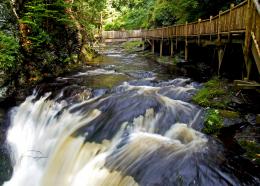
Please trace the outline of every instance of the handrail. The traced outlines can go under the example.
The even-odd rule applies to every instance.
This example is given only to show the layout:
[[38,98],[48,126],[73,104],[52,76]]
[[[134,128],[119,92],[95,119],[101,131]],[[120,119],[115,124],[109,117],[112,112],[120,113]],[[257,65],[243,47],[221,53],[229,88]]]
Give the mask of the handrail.
[[[167,38],[168,37],[175,36],[186,36],[187,29],[189,29],[188,34],[189,32],[189,36],[192,36],[200,34],[214,34],[219,31],[220,33],[234,31],[238,31],[245,30],[246,28],[245,22],[246,12],[246,5],[248,2],[247,0],[235,6],[234,6],[230,9],[226,10],[222,12],[220,11],[218,15],[215,16],[210,19],[206,19],[186,24],[180,24],[164,27],[159,27],[159,28],[143,30],[142,32],[145,32],[147,37],[156,37],[160,38],[165,35],[162,34],[164,33],[165,29],[171,30],[175,30],[173,35],[166,33]],[[236,15],[233,18],[232,15]],[[232,10],[232,14],[230,13]]]

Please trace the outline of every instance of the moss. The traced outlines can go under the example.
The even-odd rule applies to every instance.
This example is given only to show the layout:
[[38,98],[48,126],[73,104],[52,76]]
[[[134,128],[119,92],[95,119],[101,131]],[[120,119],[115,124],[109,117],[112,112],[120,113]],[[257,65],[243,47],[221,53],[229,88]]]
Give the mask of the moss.
[[237,112],[225,110],[220,110],[220,114],[222,117],[232,119],[241,117],[239,116],[241,115]]
[[223,120],[224,120],[222,116],[220,114],[219,110],[215,109],[211,109],[207,111],[204,122],[204,127],[202,131],[207,134],[217,134],[222,127],[224,126],[223,124]]
[[260,144],[255,142],[255,141],[244,140],[240,140],[239,143],[243,149],[244,148],[246,150],[245,155],[246,158],[250,159],[250,160],[255,162],[260,165]]
[[123,44],[123,48],[128,51],[130,52],[135,50],[136,48],[140,47],[145,43],[142,41],[128,41],[130,42],[126,42]]
[[213,79],[205,83],[204,84],[204,88],[203,88],[197,92],[197,93],[192,99],[193,101],[201,106],[205,107],[222,108],[226,108],[229,102],[230,102],[229,95],[228,91],[225,88],[225,83],[220,80],[217,78],[213,78]]

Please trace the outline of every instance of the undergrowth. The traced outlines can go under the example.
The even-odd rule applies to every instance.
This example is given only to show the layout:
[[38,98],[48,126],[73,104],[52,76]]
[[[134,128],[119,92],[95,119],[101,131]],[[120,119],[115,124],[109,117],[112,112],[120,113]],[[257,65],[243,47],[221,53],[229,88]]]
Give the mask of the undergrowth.
[[260,164],[260,144],[255,142],[255,141],[244,140],[240,140],[239,143],[242,147],[246,150],[245,157],[257,163],[258,164]]

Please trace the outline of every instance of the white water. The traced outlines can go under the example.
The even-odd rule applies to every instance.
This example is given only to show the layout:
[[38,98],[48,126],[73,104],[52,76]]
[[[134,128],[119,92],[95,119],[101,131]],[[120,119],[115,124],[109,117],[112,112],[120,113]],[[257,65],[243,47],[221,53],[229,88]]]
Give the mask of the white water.
[[[86,127],[90,122],[104,114],[98,108],[83,112],[79,109],[76,113],[70,111],[93,101],[92,99],[79,104],[69,107],[66,101],[57,102],[53,100],[48,99],[49,93],[37,100],[35,95],[28,97],[25,102],[13,110],[11,116],[12,120],[7,139],[12,148],[14,171],[12,179],[4,184],[6,186],[36,186],[40,185],[53,186],[85,186],[116,185],[138,185],[138,183],[130,173],[135,169],[141,169],[146,159],[161,153],[165,157],[159,161],[166,162],[177,157],[182,154],[183,158],[206,148],[207,140],[205,136],[189,127],[197,118],[200,112],[191,104],[178,100],[174,100],[160,93],[161,87],[156,87],[140,86],[136,87],[125,84],[125,92],[134,91],[137,93],[129,97],[140,95],[151,95],[155,96],[159,103],[163,105],[172,117],[178,118],[180,114],[189,116],[190,123],[171,123],[171,127],[163,134],[159,135],[157,132],[166,113],[160,112],[157,113],[153,108],[147,108],[145,114],[134,118],[133,120],[122,123],[111,140],[104,139],[101,143],[93,142],[85,142],[85,137],[89,134],[79,135],[74,134],[82,127]],[[179,95],[184,92],[195,88],[189,87],[178,88]],[[102,102],[109,98],[97,100],[97,102]],[[175,86],[168,86],[170,92]],[[126,110],[125,112],[133,112],[133,110]]]

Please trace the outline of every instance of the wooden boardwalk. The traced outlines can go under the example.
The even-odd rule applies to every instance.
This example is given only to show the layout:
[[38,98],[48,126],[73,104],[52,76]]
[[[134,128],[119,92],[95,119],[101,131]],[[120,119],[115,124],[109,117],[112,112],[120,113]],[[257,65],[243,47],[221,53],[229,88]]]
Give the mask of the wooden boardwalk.
[[153,53],[155,49],[155,41],[160,41],[160,56],[163,52],[163,43],[165,39],[171,42],[171,55],[174,55],[174,50],[177,46],[179,41],[185,41],[185,59],[188,60],[188,47],[189,43],[196,43],[199,45],[213,45],[220,46],[218,51],[219,67],[220,69],[224,53],[222,46],[228,43],[241,43],[243,47],[243,52],[246,70],[247,72],[246,76],[249,78],[252,65],[252,60],[250,57],[251,53],[256,64],[260,76],[260,6],[258,0],[247,0],[235,6],[233,3],[227,11],[220,11],[218,15],[212,16],[208,19],[202,20],[200,19],[195,22],[175,25],[171,26],[145,30],[119,31],[105,31],[101,34],[103,39],[109,39],[112,41],[117,39],[130,40],[133,38],[141,38],[150,44]]

